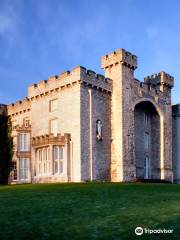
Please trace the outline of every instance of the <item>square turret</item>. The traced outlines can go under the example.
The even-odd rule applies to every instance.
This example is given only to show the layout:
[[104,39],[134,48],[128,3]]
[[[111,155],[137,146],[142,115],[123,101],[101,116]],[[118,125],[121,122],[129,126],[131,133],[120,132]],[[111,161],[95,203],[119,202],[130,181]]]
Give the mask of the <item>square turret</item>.
[[129,52],[121,48],[115,51],[108,54],[102,57],[101,62],[101,68],[105,69],[113,65],[115,65],[119,63],[128,67],[134,70],[137,68],[137,56],[132,54]]

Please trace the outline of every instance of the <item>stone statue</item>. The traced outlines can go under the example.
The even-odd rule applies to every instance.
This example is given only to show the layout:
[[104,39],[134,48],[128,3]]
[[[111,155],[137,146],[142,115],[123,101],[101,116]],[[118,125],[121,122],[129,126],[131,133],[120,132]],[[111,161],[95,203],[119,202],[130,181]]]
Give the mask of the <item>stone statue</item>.
[[96,123],[96,133],[97,139],[98,141],[102,140],[102,124],[101,120],[97,120]]

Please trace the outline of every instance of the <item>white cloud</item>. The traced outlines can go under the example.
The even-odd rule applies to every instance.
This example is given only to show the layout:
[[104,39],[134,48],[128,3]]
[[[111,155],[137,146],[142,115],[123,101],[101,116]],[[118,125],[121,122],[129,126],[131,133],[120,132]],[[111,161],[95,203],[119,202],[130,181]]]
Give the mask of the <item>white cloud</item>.
[[14,23],[11,17],[6,16],[4,15],[0,15],[0,34],[2,35],[8,32],[13,30],[14,24]]
[[1,8],[0,15],[0,37],[9,37],[9,35],[13,35],[15,36],[17,32],[19,23],[20,23],[20,20],[17,14],[17,10],[15,5],[9,3],[11,2],[8,1],[4,4],[0,5],[0,10]]

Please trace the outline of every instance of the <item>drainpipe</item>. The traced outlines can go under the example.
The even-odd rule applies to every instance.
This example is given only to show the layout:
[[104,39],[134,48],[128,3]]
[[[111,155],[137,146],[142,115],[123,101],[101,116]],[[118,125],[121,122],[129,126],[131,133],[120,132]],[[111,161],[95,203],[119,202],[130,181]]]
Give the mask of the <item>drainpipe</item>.
[[92,89],[88,89],[89,95],[89,132],[90,132],[89,136],[90,152],[89,151],[90,155],[90,179],[92,182],[93,178],[93,171],[92,167],[93,168],[92,164],[93,158],[92,153],[93,155],[92,150]]

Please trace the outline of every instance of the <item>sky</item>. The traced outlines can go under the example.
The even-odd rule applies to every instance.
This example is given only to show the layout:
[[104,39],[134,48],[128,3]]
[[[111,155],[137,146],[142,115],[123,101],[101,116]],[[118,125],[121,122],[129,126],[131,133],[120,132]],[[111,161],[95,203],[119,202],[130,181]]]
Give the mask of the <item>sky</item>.
[[0,0],[0,103],[11,103],[26,97],[28,85],[36,83],[53,75],[57,75],[64,71],[70,70],[76,66],[81,65],[103,75],[103,71],[100,67],[100,60],[102,56],[119,48],[123,48],[138,56],[138,67],[135,72],[135,77],[142,81],[145,76],[162,71],[164,71],[175,77],[175,85],[172,94],[173,104],[180,103],[180,0]]

